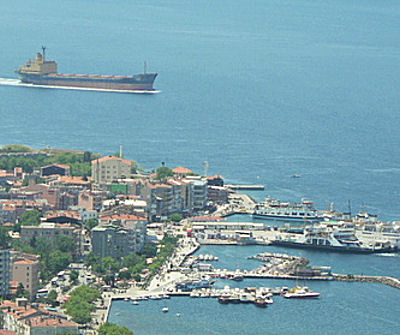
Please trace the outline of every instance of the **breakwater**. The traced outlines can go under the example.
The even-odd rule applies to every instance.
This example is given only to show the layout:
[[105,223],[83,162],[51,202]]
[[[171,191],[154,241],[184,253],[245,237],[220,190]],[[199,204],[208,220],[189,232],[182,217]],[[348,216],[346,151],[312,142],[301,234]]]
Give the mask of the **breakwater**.
[[395,277],[381,276],[370,276],[366,275],[338,274],[333,274],[333,279],[337,281],[354,282],[367,282],[380,283],[395,288],[400,289],[400,279],[394,278]]

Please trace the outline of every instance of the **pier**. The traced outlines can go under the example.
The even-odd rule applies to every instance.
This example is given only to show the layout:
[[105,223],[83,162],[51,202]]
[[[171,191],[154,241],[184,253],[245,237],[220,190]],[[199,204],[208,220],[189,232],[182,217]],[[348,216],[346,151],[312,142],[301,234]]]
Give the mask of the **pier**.
[[265,189],[265,186],[263,185],[239,185],[229,184],[225,184],[225,188],[226,187],[233,190],[245,190],[256,191],[260,191]]

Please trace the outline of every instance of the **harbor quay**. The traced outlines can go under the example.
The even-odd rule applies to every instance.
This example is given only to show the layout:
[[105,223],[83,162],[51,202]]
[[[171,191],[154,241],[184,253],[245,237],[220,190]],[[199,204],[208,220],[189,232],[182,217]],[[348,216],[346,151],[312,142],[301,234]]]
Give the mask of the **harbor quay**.
[[107,292],[103,293],[105,309],[101,309],[99,313],[99,322],[106,322],[113,299],[129,301],[133,304],[139,304],[141,300],[158,300],[173,297],[208,298],[216,298],[221,303],[252,303],[264,308],[274,302],[273,295],[285,295],[290,287],[258,287],[232,288],[227,285],[222,289],[213,288],[214,281],[221,279],[230,280],[235,282],[247,279],[285,279],[293,281],[335,281],[358,282],[376,282],[400,289],[400,280],[392,277],[342,274],[333,273],[330,266],[310,266],[308,258],[281,253],[264,252],[247,258],[260,261],[261,265],[253,270],[230,270],[214,268],[213,263],[218,263],[218,257],[211,255],[193,255],[201,246],[197,239],[185,237],[180,240],[175,252],[159,273],[154,277],[148,286],[144,288],[136,287],[129,288],[126,292],[114,293]]

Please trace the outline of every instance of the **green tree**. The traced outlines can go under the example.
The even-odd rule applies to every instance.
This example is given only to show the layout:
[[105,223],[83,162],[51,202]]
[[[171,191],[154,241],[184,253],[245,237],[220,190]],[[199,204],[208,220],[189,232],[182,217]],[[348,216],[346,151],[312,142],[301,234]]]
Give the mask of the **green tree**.
[[156,171],[156,179],[161,180],[162,180],[170,176],[173,176],[173,174],[172,170],[165,166],[161,166],[163,167],[159,167]]
[[146,243],[148,244],[145,244],[142,250],[142,254],[146,256],[147,257],[155,257],[157,253],[157,246],[155,244],[151,243]]
[[10,244],[11,240],[10,236],[9,235],[9,231],[8,229],[4,227],[0,227],[0,247],[3,248],[8,248]]
[[85,151],[83,155],[83,162],[90,162],[91,164],[92,157],[92,153],[88,151]]
[[73,237],[71,236],[63,235],[59,235],[56,237],[55,244],[55,248],[63,252],[70,252],[72,253],[76,248],[75,242]]
[[85,228],[89,230],[90,231],[96,226],[98,225],[98,220],[96,219],[91,219],[87,221],[84,224]]
[[79,273],[77,270],[71,270],[70,275],[70,279],[73,285],[76,285],[78,283]]
[[133,253],[129,255],[124,257],[122,261],[122,267],[128,267],[128,268],[136,265],[145,261],[144,257],[139,255],[135,253]]
[[82,298],[85,302],[89,303],[93,303],[96,300],[101,298],[101,294],[99,290],[90,287],[86,285],[82,285],[72,291],[70,295],[72,297],[78,297]]
[[48,294],[46,298],[46,303],[52,305],[50,306],[55,307],[57,303],[57,292],[55,290],[51,290]]
[[29,210],[24,212],[19,219],[19,223],[23,226],[28,226],[32,225],[36,226],[40,224],[40,219],[42,215],[42,214],[39,210],[33,209],[34,210]]
[[34,151],[33,149],[29,147],[24,145],[14,144],[10,144],[8,145],[4,145],[0,150],[0,152],[29,152]]
[[21,283],[19,283],[17,288],[15,296],[18,298],[25,297],[29,297],[29,293],[24,289],[24,285]]
[[104,257],[106,258],[102,258],[102,263],[105,270],[113,273],[117,272],[120,268],[120,264],[115,260],[111,257]]
[[182,219],[182,215],[178,213],[175,213],[169,216],[169,221],[176,222],[180,222]]
[[87,267],[92,266],[98,263],[99,262],[99,258],[91,251],[85,258],[84,262]]
[[97,299],[101,298],[101,293],[96,289],[91,288],[85,285],[82,285],[71,292],[69,300],[65,304],[66,309],[66,313],[72,317],[73,321],[81,324],[85,324],[91,322],[91,313],[95,311],[95,305],[93,304]]
[[134,334],[131,330],[124,326],[119,326],[115,324],[109,322],[105,322],[107,323],[102,324],[98,330],[98,334],[101,335],[134,335]]
[[72,258],[70,254],[58,250],[53,253],[52,253],[48,256],[47,267],[49,271],[53,274],[55,274],[62,270],[66,269],[68,265],[72,262]]

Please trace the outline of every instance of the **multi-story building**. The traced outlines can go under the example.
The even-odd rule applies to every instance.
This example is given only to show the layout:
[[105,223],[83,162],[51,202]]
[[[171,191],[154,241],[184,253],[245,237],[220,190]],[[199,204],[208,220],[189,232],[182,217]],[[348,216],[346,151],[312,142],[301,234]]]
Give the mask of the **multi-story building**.
[[9,292],[9,281],[11,280],[10,255],[10,250],[5,248],[0,248],[0,295],[1,297],[5,297]]
[[130,176],[132,163],[131,161],[121,158],[113,156],[107,156],[92,161],[92,177],[96,183],[100,184],[109,183],[115,180],[127,178]]
[[18,284],[22,284],[25,290],[29,292],[31,298],[35,296],[38,289],[39,281],[39,261],[36,259],[18,256],[14,256],[12,264],[12,280],[18,282]]
[[106,226],[98,226],[92,229],[92,250],[95,255],[102,258],[107,257],[119,258],[130,254],[134,252],[134,245],[132,235],[128,229],[119,227],[115,225],[108,225]]
[[106,192],[102,191],[95,191],[88,190],[81,192],[79,195],[78,202],[78,206],[86,208],[87,210],[91,210],[100,211],[102,208],[103,200],[104,200],[106,196]]
[[192,208],[193,212],[200,212],[204,210],[204,209],[207,205],[208,200],[207,193],[207,186],[208,184],[206,179],[202,178],[199,176],[187,176],[186,180],[191,182],[193,186],[192,191],[192,203],[193,207]]
[[22,241],[30,243],[33,238],[44,238],[49,241],[52,246],[54,247],[58,236],[64,235],[72,237],[75,245],[75,255],[80,255],[82,251],[82,228],[71,224],[70,223],[58,224],[54,222],[43,222],[36,226],[22,226],[20,234]]
[[58,313],[51,312],[45,309],[46,305],[33,304],[29,306],[27,299],[19,298],[15,302],[7,300],[2,301],[0,307],[0,318],[1,328],[8,330],[13,331],[18,335],[50,335],[73,334],[79,334],[78,325],[74,322],[70,321],[64,316]]
[[145,244],[147,232],[147,226],[148,220],[144,217],[139,216],[135,215],[131,215],[113,214],[114,215],[104,216],[100,218],[100,224],[103,225],[113,224],[128,231],[129,238],[130,238],[131,248],[133,248],[133,252],[140,252]]
[[150,221],[164,220],[172,213],[173,203],[173,199],[174,199],[172,186],[167,184],[154,184],[147,182],[142,190],[142,196],[149,205],[149,212],[148,214]]

